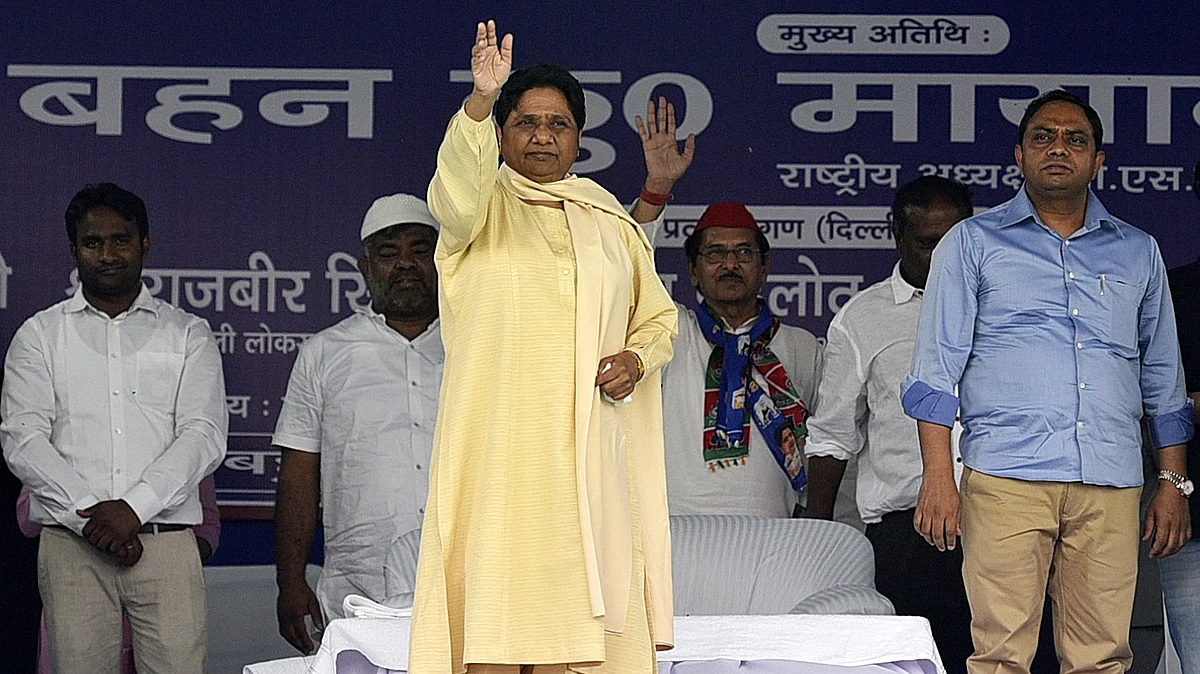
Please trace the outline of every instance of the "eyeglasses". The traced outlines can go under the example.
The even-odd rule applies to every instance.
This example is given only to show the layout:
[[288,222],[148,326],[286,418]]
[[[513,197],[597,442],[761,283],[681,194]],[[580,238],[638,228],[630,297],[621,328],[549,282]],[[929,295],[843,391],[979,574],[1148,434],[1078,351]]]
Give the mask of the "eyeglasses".
[[729,255],[732,253],[737,263],[748,263],[754,260],[760,253],[757,249],[749,246],[743,246],[731,249],[721,247],[713,247],[700,251],[699,255],[706,263],[713,264],[719,264],[725,262]]

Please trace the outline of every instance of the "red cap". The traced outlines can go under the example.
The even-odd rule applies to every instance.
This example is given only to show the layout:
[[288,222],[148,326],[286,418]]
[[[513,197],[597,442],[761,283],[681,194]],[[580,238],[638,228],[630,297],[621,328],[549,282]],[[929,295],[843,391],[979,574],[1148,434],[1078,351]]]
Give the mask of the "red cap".
[[733,202],[724,202],[711,205],[707,208],[695,225],[695,231],[713,227],[758,229],[758,225],[755,219],[743,203]]

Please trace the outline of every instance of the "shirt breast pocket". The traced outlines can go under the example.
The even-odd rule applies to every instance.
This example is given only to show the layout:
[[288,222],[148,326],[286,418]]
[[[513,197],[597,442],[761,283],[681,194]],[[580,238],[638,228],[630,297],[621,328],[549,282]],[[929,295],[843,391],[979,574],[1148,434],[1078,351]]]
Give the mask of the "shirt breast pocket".
[[184,363],[183,354],[156,352],[139,352],[137,356],[137,387],[134,391],[135,398],[144,405],[156,407],[165,407],[167,412],[173,413]]
[[1145,292],[1143,287],[1135,283],[1105,275],[1100,278],[1101,287],[1110,315],[1109,338],[1113,345],[1126,350],[1136,351],[1138,347],[1139,319],[1140,306]]

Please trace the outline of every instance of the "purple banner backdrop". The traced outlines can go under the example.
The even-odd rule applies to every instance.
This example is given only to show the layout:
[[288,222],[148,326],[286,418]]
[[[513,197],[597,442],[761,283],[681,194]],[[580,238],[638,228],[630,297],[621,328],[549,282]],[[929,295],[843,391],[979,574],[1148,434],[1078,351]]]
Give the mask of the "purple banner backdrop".
[[148,201],[154,245],[145,279],[156,295],[209,319],[224,353],[231,418],[229,456],[217,474],[224,506],[271,505],[279,460],[268,444],[296,350],[308,336],[343,318],[368,300],[354,264],[360,218],[375,196],[401,191],[424,195],[445,123],[469,90],[469,52],[475,21],[493,16],[514,35],[517,66],[550,60],[572,68],[587,90],[588,120],[578,170],[632,200],[645,174],[633,120],[652,95],[665,94],[680,107],[681,134],[698,134],[698,159],[675,193],[657,255],[661,274],[677,299],[693,305],[681,243],[706,204],[729,199],[750,203],[774,249],[765,299],[787,321],[823,335],[829,320],[853,293],[886,276],[895,260],[886,214],[895,187],[920,174],[943,174],[970,184],[981,208],[1009,199],[1022,184],[1012,156],[1017,122],[1028,99],[1062,85],[1089,99],[1104,118],[1108,163],[1094,185],[1111,211],[1156,235],[1170,267],[1200,256],[1190,168],[1200,157],[1200,84],[1192,23],[1155,4],[1103,3],[1081,11],[1076,3],[849,2],[845,14],[816,13],[827,3],[710,3],[697,7],[529,2],[511,9],[498,3],[289,3],[285,5],[122,2],[116,5],[32,3],[4,8],[0,87],[5,225],[0,240],[0,345],[6,346],[23,319],[66,296],[75,285],[61,214],[71,195],[86,182],[114,180]]

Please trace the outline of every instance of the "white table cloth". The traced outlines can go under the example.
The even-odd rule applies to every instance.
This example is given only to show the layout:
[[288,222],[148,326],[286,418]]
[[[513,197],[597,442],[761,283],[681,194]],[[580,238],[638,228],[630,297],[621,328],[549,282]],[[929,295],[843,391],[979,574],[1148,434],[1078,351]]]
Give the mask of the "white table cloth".
[[[676,648],[659,654],[660,674],[863,674],[872,673],[945,674],[926,619],[901,616],[870,616],[758,615],[754,616],[680,616],[675,618]],[[243,674],[386,674],[406,672],[409,624],[407,619],[346,618],[329,623],[316,656],[248,665]]]

